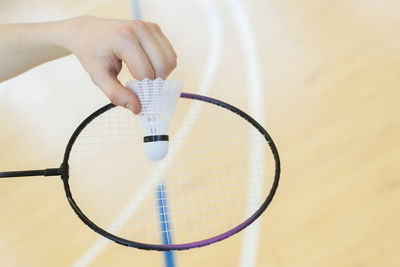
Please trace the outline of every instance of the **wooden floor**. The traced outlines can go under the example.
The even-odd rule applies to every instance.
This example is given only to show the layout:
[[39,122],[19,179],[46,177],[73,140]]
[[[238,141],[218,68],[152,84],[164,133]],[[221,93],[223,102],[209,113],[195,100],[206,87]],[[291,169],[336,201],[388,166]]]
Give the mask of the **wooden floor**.
[[[279,1],[244,0],[253,30],[265,93],[265,124],[280,150],[282,165],[281,183],[274,201],[262,220],[257,266],[364,266],[400,266],[400,163],[399,159],[400,147],[400,2],[391,0]],[[95,109],[106,103],[107,99],[95,87],[74,57],[67,57],[36,68],[14,79],[0,84],[0,171],[48,167],[56,167],[60,164],[66,143],[77,124]],[[26,178],[0,181],[0,266],[71,266],[98,237],[76,217],[65,199],[61,181],[56,178]],[[199,2],[149,0],[143,2],[142,11],[145,19],[159,23],[176,48],[179,58],[178,66],[171,78],[185,82],[185,91],[195,92],[200,84],[209,50],[210,38],[206,10]],[[228,0],[213,1],[223,28],[220,62],[209,95],[226,101],[249,112],[245,56]],[[131,18],[132,12],[129,1],[38,0],[30,2],[26,1],[0,0],[0,23],[50,20],[87,13],[104,17]],[[243,237],[243,233],[232,238],[205,248],[176,253],[179,266],[237,266]],[[162,254],[128,248],[110,243],[94,262],[92,266],[162,266]],[[125,70],[120,77],[123,82],[131,78]]]

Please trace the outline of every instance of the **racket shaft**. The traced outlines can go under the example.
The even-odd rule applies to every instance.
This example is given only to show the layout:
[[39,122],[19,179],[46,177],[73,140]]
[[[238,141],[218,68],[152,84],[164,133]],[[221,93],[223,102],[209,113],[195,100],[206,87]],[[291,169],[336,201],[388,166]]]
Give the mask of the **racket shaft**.
[[60,169],[58,168],[53,168],[51,169],[37,170],[17,171],[4,172],[0,172],[0,178],[7,178],[20,177],[39,176],[59,176],[60,174]]

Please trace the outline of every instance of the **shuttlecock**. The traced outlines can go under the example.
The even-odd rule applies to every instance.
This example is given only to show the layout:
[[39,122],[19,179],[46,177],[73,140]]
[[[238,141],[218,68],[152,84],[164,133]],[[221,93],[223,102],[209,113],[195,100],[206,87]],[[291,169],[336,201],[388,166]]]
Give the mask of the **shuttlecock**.
[[175,81],[165,80],[158,78],[155,80],[146,79],[140,81],[136,80],[128,82],[128,86],[137,96],[141,104],[141,111],[139,115],[145,134],[144,141],[144,150],[146,155],[150,160],[155,161],[163,159],[168,154],[169,138],[167,134],[167,130],[169,126],[172,114],[175,108],[183,88],[183,83]]

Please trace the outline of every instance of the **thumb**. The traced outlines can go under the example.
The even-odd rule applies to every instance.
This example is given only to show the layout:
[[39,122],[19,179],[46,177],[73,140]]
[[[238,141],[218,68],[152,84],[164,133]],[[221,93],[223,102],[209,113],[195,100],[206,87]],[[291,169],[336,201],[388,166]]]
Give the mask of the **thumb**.
[[136,95],[130,90],[122,85],[118,79],[109,75],[104,75],[100,81],[94,81],[101,89],[110,100],[113,104],[127,108],[133,112],[134,114],[138,114],[141,110],[141,106],[139,101]]

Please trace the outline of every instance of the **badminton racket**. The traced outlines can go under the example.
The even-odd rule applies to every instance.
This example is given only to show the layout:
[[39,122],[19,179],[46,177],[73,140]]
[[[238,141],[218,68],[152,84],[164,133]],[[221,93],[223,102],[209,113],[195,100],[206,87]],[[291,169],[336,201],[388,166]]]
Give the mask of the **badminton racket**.
[[160,162],[151,162],[143,153],[143,130],[138,118],[125,109],[109,104],[97,110],[83,121],[73,133],[66,147],[61,167],[38,170],[0,172],[0,178],[34,176],[61,176],[67,200],[76,214],[86,225],[99,234],[120,244],[141,249],[168,251],[188,249],[208,245],[227,238],[241,231],[257,219],[267,209],[273,198],[277,189],[280,175],[280,162],[277,149],[271,137],[258,122],[241,110],[225,102],[204,96],[182,92],[169,129],[170,146],[168,155]]

